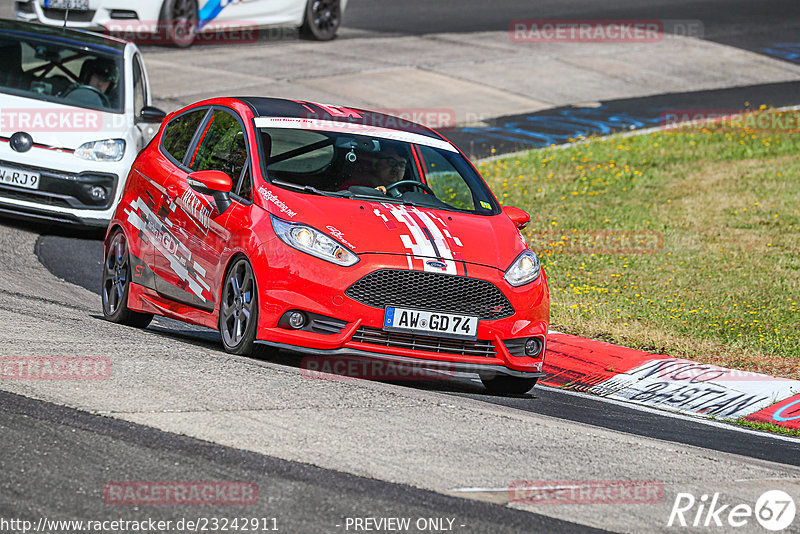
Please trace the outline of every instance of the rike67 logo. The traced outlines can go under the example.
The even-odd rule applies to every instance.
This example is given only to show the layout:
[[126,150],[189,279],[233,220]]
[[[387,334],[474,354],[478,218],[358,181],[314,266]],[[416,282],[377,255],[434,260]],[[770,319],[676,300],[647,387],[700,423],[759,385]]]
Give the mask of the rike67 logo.
[[697,500],[691,493],[678,493],[667,523],[668,527],[676,526],[683,527],[720,527],[728,531],[732,528],[744,527],[750,524],[753,518],[765,529],[771,531],[781,531],[792,525],[796,514],[796,505],[791,496],[782,490],[770,490],[762,494],[757,500],[754,507],[747,504],[723,504],[720,500],[720,493],[715,493],[711,496],[704,494]]

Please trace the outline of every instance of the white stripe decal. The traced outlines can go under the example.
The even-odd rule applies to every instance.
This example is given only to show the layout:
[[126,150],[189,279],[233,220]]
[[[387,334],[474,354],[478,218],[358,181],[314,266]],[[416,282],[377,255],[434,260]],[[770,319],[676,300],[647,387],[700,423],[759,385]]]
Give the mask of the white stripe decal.
[[453,253],[438,226],[435,225],[431,219],[426,213],[422,212],[415,208],[414,210],[415,214],[419,217],[428,229],[432,236],[442,259],[446,266],[445,273],[450,274],[457,274],[456,264],[453,260]]
[[[172,224],[168,221],[161,221],[140,197],[130,204],[132,210],[125,210],[128,216],[128,221],[136,228],[145,235],[154,246],[168,261],[170,267],[180,279],[187,282],[189,290],[202,300],[207,300],[203,293],[203,289],[210,291],[210,288],[203,278],[204,273],[196,272],[196,278],[190,274],[185,264],[191,261],[191,251],[171,233],[165,223]],[[174,250],[170,250],[167,245],[174,245]]]
[[449,142],[424,135],[381,127],[342,121],[332,121],[313,119],[286,117],[288,118],[274,117],[260,117],[255,119],[255,127],[263,128],[305,129],[341,133],[357,134],[411,143],[445,150],[456,153],[459,151]]
[[195,271],[202,276],[206,276],[206,270],[200,265],[195,261],[193,264]]
[[407,228],[411,235],[400,235],[401,239],[405,247],[410,250],[414,257],[422,260],[422,266],[425,271],[434,271],[439,272],[440,270],[428,265],[425,261],[425,258],[436,258],[436,253],[434,247],[425,235],[421,228],[408,213],[404,206],[388,206],[392,215],[396,218],[398,222]]
[[[453,246],[462,246],[461,241],[451,235],[442,219],[434,214],[423,211],[415,207],[408,208],[384,203],[380,205],[389,211],[392,219],[387,218],[380,209],[375,208],[373,213],[384,221],[390,230],[399,229],[401,233],[400,238],[405,248],[412,253],[408,256],[409,268],[413,269],[413,260],[420,260],[422,270],[432,272],[459,275],[458,266],[461,259],[459,254],[453,251]],[[437,267],[428,263],[431,260],[439,260],[445,267]],[[441,222],[440,227],[435,221]],[[405,229],[409,233],[402,233]],[[399,225],[394,224],[395,219]]]

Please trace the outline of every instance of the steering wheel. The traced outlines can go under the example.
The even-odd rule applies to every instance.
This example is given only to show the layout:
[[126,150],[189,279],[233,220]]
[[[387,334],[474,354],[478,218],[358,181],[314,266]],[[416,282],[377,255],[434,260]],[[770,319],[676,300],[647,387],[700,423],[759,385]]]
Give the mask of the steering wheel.
[[106,95],[98,89],[90,85],[79,84],[71,87],[66,90],[63,97],[67,97],[71,94],[81,90],[86,91],[93,93],[100,98],[101,102],[103,106],[108,107],[109,103]]
[[402,186],[410,186],[415,187],[435,197],[436,195],[435,193],[430,187],[423,183],[415,180],[402,180],[385,187],[388,195],[398,198],[402,196],[398,188]]

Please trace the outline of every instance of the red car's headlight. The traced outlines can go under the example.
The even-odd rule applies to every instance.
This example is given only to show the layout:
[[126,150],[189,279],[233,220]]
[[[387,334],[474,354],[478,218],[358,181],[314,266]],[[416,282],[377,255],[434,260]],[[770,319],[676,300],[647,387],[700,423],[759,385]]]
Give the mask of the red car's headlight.
[[535,281],[539,276],[541,268],[538,256],[533,252],[528,250],[520,254],[505,274],[506,281],[511,285],[517,287]]
[[272,215],[271,219],[274,230],[277,236],[288,245],[301,251],[330,262],[347,267],[355,264],[359,261],[359,257],[337,241],[312,227],[302,224],[285,221]]

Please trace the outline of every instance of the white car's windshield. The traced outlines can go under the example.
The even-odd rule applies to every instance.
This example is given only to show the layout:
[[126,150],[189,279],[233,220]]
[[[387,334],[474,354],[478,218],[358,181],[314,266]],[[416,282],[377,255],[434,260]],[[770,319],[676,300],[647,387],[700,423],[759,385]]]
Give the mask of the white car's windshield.
[[122,55],[107,54],[53,40],[10,33],[0,35],[0,92],[79,107],[118,113],[123,111]]
[[431,137],[429,144],[421,135],[414,138],[419,142],[409,142],[400,136],[361,135],[346,131],[342,132],[300,128],[259,128],[264,155],[269,155],[266,168],[268,179],[279,185],[290,186],[315,192],[357,198],[373,198],[382,201],[410,203],[421,206],[488,214],[496,213],[498,207],[488,188],[466,159],[448,144]]

